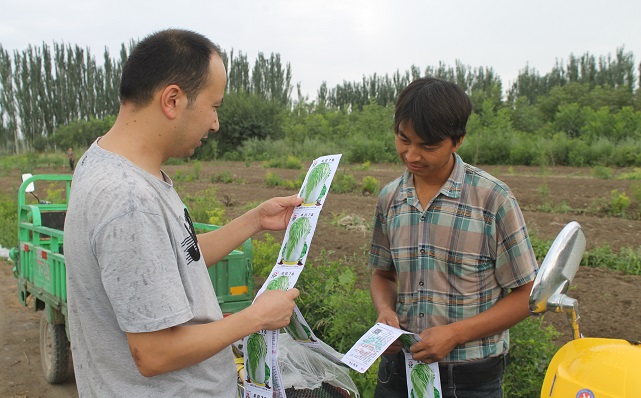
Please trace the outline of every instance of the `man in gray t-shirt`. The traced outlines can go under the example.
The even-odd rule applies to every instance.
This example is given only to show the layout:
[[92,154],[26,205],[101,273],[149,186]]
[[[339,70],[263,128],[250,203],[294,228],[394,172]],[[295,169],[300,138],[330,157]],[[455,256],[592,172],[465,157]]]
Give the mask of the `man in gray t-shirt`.
[[226,83],[226,75],[219,48],[199,34],[181,30],[165,30],[147,37],[135,47],[123,69],[120,91],[121,105],[115,125],[88,149],[77,164],[65,224],[65,251],[70,333],[77,386],[80,397],[236,397],[236,376],[230,344],[260,329],[278,329],[288,324],[298,290],[265,292],[246,309],[223,319],[206,267],[216,263],[249,237],[262,230],[281,230],[286,227],[294,207],[301,203],[296,196],[270,199],[216,231],[196,236],[187,210],[175,191],[171,180],[160,168],[169,157],[188,157],[208,134],[218,130],[217,109],[221,104]]

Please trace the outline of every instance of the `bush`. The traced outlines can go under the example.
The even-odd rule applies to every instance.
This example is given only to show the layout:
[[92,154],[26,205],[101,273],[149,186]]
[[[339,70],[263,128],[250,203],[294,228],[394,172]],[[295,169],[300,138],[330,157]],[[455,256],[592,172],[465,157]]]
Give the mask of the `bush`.
[[12,248],[17,245],[17,202],[4,195],[0,197],[0,218],[4,221],[0,223],[0,247],[8,249]]
[[[368,329],[375,324],[377,316],[370,299],[369,290],[359,285],[360,279],[349,265],[355,263],[346,257],[343,261],[328,261],[323,252],[315,265],[308,261],[304,271],[299,278],[297,285],[301,293],[297,301],[297,305],[317,336],[326,343],[338,351],[344,353],[349,350]],[[367,396],[367,391],[373,392],[378,367],[375,363],[364,375],[352,372],[353,378],[359,390]]]
[[278,260],[281,244],[275,241],[274,237],[270,233],[265,233],[263,240],[252,240],[253,252],[253,275],[262,279],[266,279]]
[[641,275],[641,247],[635,248],[622,248],[618,254],[607,245],[592,249],[584,254],[581,265],[592,267],[605,268],[613,270],[621,271],[627,274],[636,275]]
[[358,184],[358,182],[352,174],[348,174],[344,172],[335,174],[331,187],[332,192],[339,193],[350,193],[354,191]]
[[526,398],[539,396],[548,365],[558,348],[553,340],[561,334],[551,326],[542,327],[542,318],[535,318],[531,317],[519,323],[510,329],[510,362],[506,370],[503,389],[506,396],[511,398],[518,397]]
[[229,170],[222,171],[224,172],[214,174],[211,178],[210,181],[213,183],[233,183],[234,181],[232,174]]
[[602,166],[596,166],[591,169],[591,175],[596,178],[603,179],[612,179],[613,175],[612,169],[608,167]]
[[303,166],[302,162],[296,157],[292,155],[289,155],[284,158],[273,158],[268,160],[264,162],[263,166],[266,168],[275,168],[296,169],[301,169]]
[[361,190],[363,194],[368,195],[377,195],[380,190],[380,181],[374,177],[370,176],[363,177],[361,184]]
[[227,223],[224,206],[218,199],[216,195],[218,191],[214,188],[210,188],[196,193],[192,195],[190,194],[181,195],[183,202],[188,209],[191,217],[194,222],[198,222],[211,224],[221,226]]
[[280,176],[272,172],[267,172],[265,176],[265,182],[267,186],[272,187],[278,186],[287,188],[292,189],[297,189],[302,183],[302,179],[299,178],[295,181],[288,180],[284,179]]

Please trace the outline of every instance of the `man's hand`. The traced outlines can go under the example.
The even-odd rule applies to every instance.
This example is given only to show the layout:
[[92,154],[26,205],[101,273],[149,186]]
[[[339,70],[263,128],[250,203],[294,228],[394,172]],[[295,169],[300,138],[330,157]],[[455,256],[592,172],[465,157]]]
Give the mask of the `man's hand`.
[[[392,310],[387,310],[381,312],[378,317],[377,322],[391,326],[396,328],[400,328],[400,325],[397,314]],[[397,354],[403,347],[401,342],[397,338],[382,354],[387,355]]]
[[455,339],[455,334],[450,326],[446,325],[447,326],[438,326],[426,329],[420,334],[421,340],[413,345],[410,349],[413,359],[427,363],[437,362],[441,360],[459,344]]
[[302,198],[297,195],[293,195],[286,197],[278,197],[270,199],[262,203],[257,207],[255,209],[258,218],[259,230],[282,230],[286,228],[293,212],[294,208],[302,203]]
[[298,297],[299,293],[298,289],[294,288],[286,291],[272,290],[266,290],[260,295],[248,309],[252,311],[262,325],[261,329],[272,330],[276,330],[286,326],[290,323],[290,319],[295,306],[294,299]]

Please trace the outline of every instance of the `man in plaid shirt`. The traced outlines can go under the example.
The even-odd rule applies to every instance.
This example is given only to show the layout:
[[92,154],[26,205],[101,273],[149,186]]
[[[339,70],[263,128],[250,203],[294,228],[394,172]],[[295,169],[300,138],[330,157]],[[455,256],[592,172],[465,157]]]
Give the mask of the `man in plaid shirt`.
[[[455,84],[434,78],[422,78],[414,81],[400,93],[396,106],[394,124],[396,150],[407,168],[404,174],[384,187],[379,196],[370,253],[370,265],[373,270],[370,289],[379,322],[420,334],[422,340],[411,347],[413,358],[427,363],[439,362],[443,397],[502,397],[502,383],[509,343],[509,328],[529,316],[528,302],[532,284],[538,268],[521,211],[513,194],[506,185],[486,172],[463,162],[456,152],[464,140],[466,123],[473,108],[468,96]],[[408,397],[404,359],[400,351],[400,343],[394,343],[382,357],[375,397]]]

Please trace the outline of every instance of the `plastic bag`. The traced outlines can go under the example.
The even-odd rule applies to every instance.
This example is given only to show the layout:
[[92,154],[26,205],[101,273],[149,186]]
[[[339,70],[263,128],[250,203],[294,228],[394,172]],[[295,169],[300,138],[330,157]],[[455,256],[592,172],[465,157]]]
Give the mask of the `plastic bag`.
[[[349,368],[335,363],[321,354],[295,341],[286,332],[279,335],[278,359],[284,388],[305,389],[313,390],[321,387],[325,383],[350,391],[354,397],[358,398],[360,396],[356,386],[349,375]],[[324,343],[320,342],[326,350],[341,358],[343,356]]]

